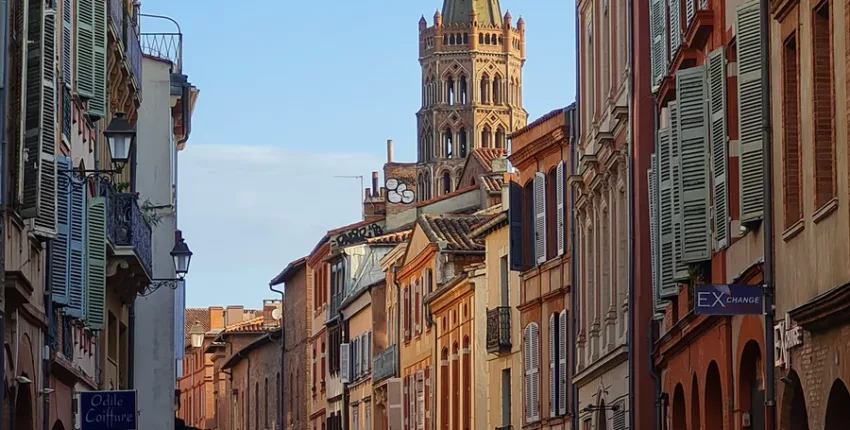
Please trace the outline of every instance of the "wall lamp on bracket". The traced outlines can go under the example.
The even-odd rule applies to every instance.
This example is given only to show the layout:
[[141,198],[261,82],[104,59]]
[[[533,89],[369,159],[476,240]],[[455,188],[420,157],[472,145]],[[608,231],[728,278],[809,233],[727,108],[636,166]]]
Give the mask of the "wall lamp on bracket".
[[606,405],[602,406],[596,405],[587,405],[580,411],[584,412],[609,411],[614,411],[614,412],[618,411],[621,407],[617,404],[615,404],[610,406]]
[[182,232],[178,229],[175,233],[175,245],[170,253],[173,259],[177,278],[158,278],[152,279],[150,284],[145,288],[144,292],[138,294],[141,296],[147,296],[159,289],[166,286],[175,291],[180,286],[188,272],[193,253],[189,248],[182,236]]
[[129,160],[136,138],[136,128],[130,124],[123,113],[117,112],[112,120],[104,132],[105,137],[107,138],[109,151],[113,169],[107,170],[94,170],[72,169],[64,170],[60,169],[59,173],[67,176],[71,187],[78,189],[82,187],[86,184],[97,179],[104,178],[110,182],[115,174],[120,174],[126,164]]

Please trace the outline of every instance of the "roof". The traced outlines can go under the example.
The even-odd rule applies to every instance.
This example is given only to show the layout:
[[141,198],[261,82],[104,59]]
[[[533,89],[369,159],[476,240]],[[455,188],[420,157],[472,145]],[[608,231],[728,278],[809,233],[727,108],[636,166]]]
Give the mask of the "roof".
[[501,212],[490,220],[479,225],[470,232],[470,236],[474,238],[478,238],[484,236],[493,231],[508,224],[508,219],[507,212]]
[[253,350],[270,343],[275,339],[280,337],[281,328],[277,327],[265,335],[253,341],[236,352],[229,357],[226,362],[222,365],[222,369],[227,369],[231,368],[245,357],[247,353],[251,352]]
[[503,175],[479,175],[479,181],[487,192],[501,192],[503,182]]
[[375,218],[371,218],[366,220],[359,221],[355,223],[334,229],[327,232],[328,236],[333,236],[351,229],[355,228],[369,225],[369,224],[385,220],[384,216]]
[[264,316],[260,315],[251,319],[238,323],[230,325],[225,328],[224,332],[228,333],[241,332],[255,332],[268,331],[269,327],[264,324],[265,320]]
[[471,156],[477,159],[488,171],[492,171],[492,162],[495,160],[507,155],[507,150],[500,148],[476,148],[471,152]]
[[190,330],[196,321],[200,323],[204,330],[204,332],[210,332],[210,327],[209,308],[186,308],[184,312],[184,326],[185,328],[184,333],[186,342],[190,342]]
[[461,23],[470,23],[473,9],[477,14],[477,20],[480,25],[495,25],[501,23],[501,16],[499,0],[445,0],[443,5],[442,14],[444,24]]
[[405,230],[376,237],[367,239],[366,242],[368,244],[379,244],[394,245],[405,241],[410,237],[411,230]]
[[574,102],[568,106],[563,108],[556,109],[542,116],[536,120],[522,128],[510,134],[508,138],[513,139],[523,134],[529,130],[539,125],[560,114],[567,114],[571,110],[575,110],[576,103]]
[[478,185],[470,185],[470,186],[459,188],[454,191],[450,193],[441,195],[434,198],[416,203],[415,207],[424,207],[439,201],[446,200],[465,193],[471,191],[475,191],[479,190]]
[[493,215],[422,215],[419,219],[418,223],[431,242],[442,243],[446,243],[441,247],[445,250],[464,251],[484,251],[484,241],[479,239],[473,238],[470,234],[475,227],[490,220]]
[[298,259],[289,263],[285,269],[278,275],[270,281],[270,285],[275,286],[289,281],[302,267],[306,265],[307,257],[302,257]]

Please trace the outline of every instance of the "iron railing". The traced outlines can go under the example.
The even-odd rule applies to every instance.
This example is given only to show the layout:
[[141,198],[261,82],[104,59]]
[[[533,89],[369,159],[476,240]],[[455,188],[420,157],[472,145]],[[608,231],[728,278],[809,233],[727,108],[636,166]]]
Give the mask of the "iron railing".
[[391,377],[395,376],[396,368],[396,345],[391,345],[384,350],[376,354],[373,360],[373,382],[378,382]]
[[133,250],[149,276],[152,274],[152,228],[142,216],[142,211],[138,203],[138,196],[134,193],[116,193],[105,183],[101,188],[101,194],[107,199],[107,229],[108,237],[114,246],[131,246]]
[[487,349],[489,353],[494,353],[511,349],[511,307],[498,307],[487,311],[487,331],[486,335]]
[[182,40],[183,36],[179,24],[173,19],[166,16],[146,14],[141,14],[138,16],[168,21],[176,28],[176,32],[153,32],[140,34],[141,45],[143,54],[157,59],[170,61],[175,67],[174,73],[182,73]]

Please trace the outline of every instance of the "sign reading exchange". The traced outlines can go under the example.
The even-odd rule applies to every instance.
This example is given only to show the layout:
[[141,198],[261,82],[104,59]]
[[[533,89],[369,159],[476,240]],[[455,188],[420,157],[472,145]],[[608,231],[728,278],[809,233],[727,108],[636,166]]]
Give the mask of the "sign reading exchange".
[[763,313],[763,292],[761,286],[735,285],[697,285],[695,292],[695,314],[714,315],[757,315]]
[[81,430],[137,430],[137,403],[135,390],[125,390],[123,391],[102,391],[80,392]]

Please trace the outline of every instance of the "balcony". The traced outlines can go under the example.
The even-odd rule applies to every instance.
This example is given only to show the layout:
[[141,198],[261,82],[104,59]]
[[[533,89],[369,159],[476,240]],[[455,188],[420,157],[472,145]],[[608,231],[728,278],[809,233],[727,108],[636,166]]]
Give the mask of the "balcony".
[[[141,93],[142,77],[142,53],[139,37],[139,27],[137,19],[138,9],[127,9],[126,0],[108,0],[108,11],[110,26],[110,33],[115,41],[115,46],[110,55],[116,55],[119,59],[120,68],[123,72],[120,76],[116,73],[110,79],[123,79],[128,76],[131,81],[130,86],[136,89],[137,99]],[[127,106],[122,106],[121,109],[127,110]],[[121,99],[122,95],[117,98]]]
[[396,370],[396,345],[391,345],[386,349],[376,354],[373,360],[373,383],[376,383],[385,379],[395,376]]
[[146,286],[152,275],[152,229],[138,203],[138,196],[134,193],[116,192],[110,187],[104,184],[101,188],[101,195],[107,198],[107,232],[110,248],[110,268],[114,260],[119,262],[116,267],[133,270],[133,276],[138,282],[143,283],[142,287]]
[[511,307],[499,307],[487,311],[487,349],[488,353],[492,353],[509,352],[512,346],[510,337],[511,335]]
[[182,74],[182,32],[178,23],[174,20],[168,17],[155,15],[143,15],[144,17],[163,21],[168,21],[175,27],[176,31],[170,32],[144,33],[140,33],[141,49],[143,54],[155,58],[166,61],[170,61],[174,66],[173,73]]

